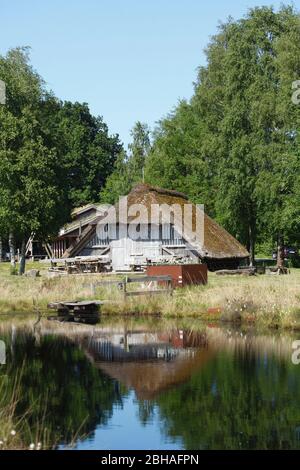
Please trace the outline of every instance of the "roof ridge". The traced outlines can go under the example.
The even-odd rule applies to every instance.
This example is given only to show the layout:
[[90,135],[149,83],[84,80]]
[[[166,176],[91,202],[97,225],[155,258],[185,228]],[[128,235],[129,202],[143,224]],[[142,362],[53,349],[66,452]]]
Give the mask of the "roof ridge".
[[179,191],[175,190],[167,189],[156,186],[153,186],[147,183],[139,183],[131,190],[130,194],[133,194],[137,192],[144,192],[147,190],[150,192],[156,192],[163,195],[168,195],[176,197],[180,197],[188,201],[189,199],[187,195]]

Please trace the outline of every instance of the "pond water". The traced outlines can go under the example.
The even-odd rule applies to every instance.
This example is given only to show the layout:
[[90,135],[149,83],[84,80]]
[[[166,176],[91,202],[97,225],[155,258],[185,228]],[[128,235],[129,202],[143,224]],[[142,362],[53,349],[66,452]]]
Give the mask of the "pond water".
[[300,449],[300,367],[292,364],[292,343],[298,338],[291,335],[276,333],[260,333],[215,325],[187,324],[155,321],[151,323],[118,320],[112,323],[106,322],[95,327],[61,326],[46,321],[39,324],[35,329],[11,324],[0,327],[0,339],[6,344],[6,365],[0,366],[0,388],[2,395],[0,405],[4,410],[17,386],[18,398],[15,413],[16,418],[27,412],[29,425],[23,427],[24,442],[30,442],[38,429],[42,439],[51,447],[62,449],[72,444],[74,449],[152,449],[159,450],[170,449]]

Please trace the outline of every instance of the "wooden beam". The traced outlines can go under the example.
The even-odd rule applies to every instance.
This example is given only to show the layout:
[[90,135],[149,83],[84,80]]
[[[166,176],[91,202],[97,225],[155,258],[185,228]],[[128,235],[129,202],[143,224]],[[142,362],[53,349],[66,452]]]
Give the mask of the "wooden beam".
[[149,296],[156,295],[167,294],[165,293],[172,294],[172,290],[170,289],[162,289],[160,290],[150,290],[152,291],[147,290],[143,291],[139,291],[125,292],[125,297],[138,296],[151,295]]

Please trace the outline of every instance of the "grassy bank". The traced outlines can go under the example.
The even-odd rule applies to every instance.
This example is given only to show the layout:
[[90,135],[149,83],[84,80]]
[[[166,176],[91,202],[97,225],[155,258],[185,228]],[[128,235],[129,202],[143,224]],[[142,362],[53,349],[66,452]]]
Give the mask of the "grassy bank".
[[[221,319],[225,321],[240,320],[249,323],[254,323],[265,326],[300,329],[300,270],[292,270],[291,274],[287,276],[234,277],[230,276],[219,277],[214,274],[209,274],[209,281],[207,286],[201,286],[175,290],[173,297],[165,296],[131,298],[125,302],[122,293],[114,286],[96,289],[96,299],[109,301],[103,307],[103,313],[115,315],[122,314],[132,314],[149,315],[158,314],[168,317],[198,317],[204,320],[215,321]],[[5,314],[13,313],[32,312],[34,303],[46,315],[47,303],[60,300],[79,300],[95,298],[90,289],[89,284],[102,276],[65,276],[57,278],[47,278],[46,267],[41,277],[34,279],[9,275],[9,264],[1,264],[0,269],[0,313]],[[29,264],[28,268],[37,267]]]
[[41,450],[49,447],[47,431],[44,427],[42,420],[40,423],[32,422],[32,409],[28,409],[24,414],[18,416],[18,404],[21,398],[21,389],[20,382],[22,371],[16,374],[12,383],[7,379],[8,375],[14,375],[12,370],[5,371],[5,374],[0,372],[0,451],[7,450]]

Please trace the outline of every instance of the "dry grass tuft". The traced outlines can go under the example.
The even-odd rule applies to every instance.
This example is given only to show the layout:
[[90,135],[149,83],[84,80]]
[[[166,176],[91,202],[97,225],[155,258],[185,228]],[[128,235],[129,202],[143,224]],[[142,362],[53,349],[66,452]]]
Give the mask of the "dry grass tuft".
[[[205,320],[219,319],[230,320],[239,315],[242,321],[275,327],[292,328],[300,328],[300,270],[292,270],[291,274],[286,276],[273,276],[239,277],[229,276],[219,277],[214,274],[209,274],[209,281],[207,286],[198,286],[176,290],[173,296],[133,297],[124,301],[123,293],[115,286],[99,288],[94,295],[89,285],[103,276],[64,276],[57,278],[47,278],[45,271],[41,277],[35,279],[8,275],[8,264],[0,266],[0,313],[28,312],[32,311],[34,302],[40,310],[46,312],[47,303],[62,300],[69,300],[98,299],[107,301],[102,310],[104,314],[117,315],[131,314],[140,315],[157,315],[182,318],[187,317],[199,317]],[[134,289],[139,289],[139,285],[135,285]]]

